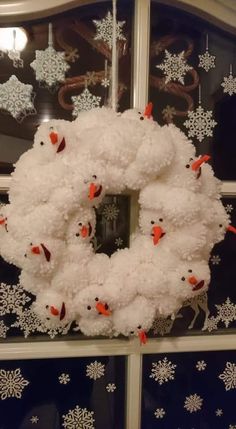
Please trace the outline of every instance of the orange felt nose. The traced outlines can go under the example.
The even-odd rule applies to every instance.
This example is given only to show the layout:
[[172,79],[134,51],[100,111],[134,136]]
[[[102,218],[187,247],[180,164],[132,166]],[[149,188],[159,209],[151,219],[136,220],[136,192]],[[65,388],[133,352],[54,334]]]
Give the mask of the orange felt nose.
[[81,230],[81,234],[83,238],[86,238],[88,235],[88,228],[85,226],[83,226]]
[[111,312],[106,309],[104,304],[100,302],[97,302],[96,307],[97,311],[105,316],[110,316],[111,314]]
[[31,249],[32,253],[36,254],[40,254],[40,250],[39,246],[33,246]]
[[147,104],[145,108],[144,115],[145,116],[149,119],[150,119],[152,112],[153,107],[153,103],[151,102]]
[[153,240],[153,244],[156,245],[159,241],[163,232],[162,228],[159,226],[154,226],[152,229]]
[[144,330],[143,330],[138,333],[140,340],[140,344],[146,344],[147,340],[147,336]]
[[5,223],[5,218],[0,218],[0,225],[4,225]]
[[188,278],[189,283],[193,285],[196,285],[197,284],[197,280],[196,277],[192,276]]
[[236,233],[236,228],[234,226],[230,225],[227,227],[227,230],[234,233],[235,235]]
[[58,316],[59,314],[58,308],[57,310],[54,306],[51,306],[50,309],[51,314],[55,316]]
[[58,134],[54,132],[51,132],[49,135],[50,139],[52,144],[56,144],[58,141]]
[[92,200],[94,198],[96,190],[97,190],[96,185],[93,183],[90,184],[89,193],[89,199]]
[[208,161],[211,157],[208,155],[204,155],[202,156],[194,162],[193,163],[191,167],[194,171],[198,170],[202,164]]

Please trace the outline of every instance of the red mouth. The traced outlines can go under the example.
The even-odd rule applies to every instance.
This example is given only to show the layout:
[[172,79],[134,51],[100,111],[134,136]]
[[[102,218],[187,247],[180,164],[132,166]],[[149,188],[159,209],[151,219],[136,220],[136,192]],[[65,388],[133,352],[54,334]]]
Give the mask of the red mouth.
[[201,167],[198,169],[198,172],[196,178],[199,179],[200,177],[202,172]]
[[63,320],[64,319],[66,314],[66,309],[65,304],[63,301],[60,313],[60,320]]
[[58,147],[57,151],[56,152],[58,153],[64,150],[66,146],[66,145],[65,141],[64,136],[59,146]]
[[107,304],[104,305],[103,303],[99,302],[96,305],[96,310],[97,310],[99,314],[101,314],[105,316],[110,316],[111,314],[111,313],[108,309],[108,308]]
[[102,186],[100,185],[97,191],[94,193],[94,197],[99,197],[102,191]]
[[194,286],[192,290],[194,291],[201,290],[199,289],[203,288],[205,282],[204,281],[203,279],[202,281],[201,281]]

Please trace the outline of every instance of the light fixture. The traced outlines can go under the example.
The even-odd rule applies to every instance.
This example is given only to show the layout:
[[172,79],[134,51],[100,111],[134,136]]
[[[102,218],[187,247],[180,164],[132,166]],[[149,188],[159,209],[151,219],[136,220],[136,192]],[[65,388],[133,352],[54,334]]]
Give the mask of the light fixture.
[[20,57],[20,52],[25,48],[27,41],[27,37],[26,33],[24,29],[19,27],[11,27],[7,28],[0,28],[0,51],[8,53],[8,57],[13,61],[13,67],[23,67],[23,61]]

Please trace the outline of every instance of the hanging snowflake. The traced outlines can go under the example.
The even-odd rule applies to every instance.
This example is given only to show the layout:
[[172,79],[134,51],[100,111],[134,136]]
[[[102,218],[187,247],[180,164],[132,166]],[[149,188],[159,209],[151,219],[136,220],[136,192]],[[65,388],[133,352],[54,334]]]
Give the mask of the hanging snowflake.
[[69,410],[68,414],[61,416],[64,420],[62,426],[67,429],[94,429],[94,425],[93,424],[95,421],[93,417],[94,412],[90,412],[85,408],[81,408],[77,405],[73,410]]
[[75,117],[77,117],[80,111],[87,111],[100,106],[101,97],[95,96],[86,88],[85,88],[83,92],[78,96],[73,96],[71,97],[74,105],[74,108],[72,114]]
[[229,76],[223,78],[223,83],[222,81],[221,85],[223,88],[223,92],[228,94],[231,96],[234,94],[236,94],[236,77],[233,77],[232,70],[232,65],[230,65],[230,72]]
[[205,136],[210,137],[213,135],[213,129],[217,124],[217,123],[212,117],[213,112],[211,111],[205,111],[200,104],[197,109],[194,111],[189,111],[188,114],[188,120],[184,122],[184,126],[189,130],[188,133],[188,137],[194,137],[195,135],[199,142],[202,142]]
[[110,80],[106,78],[104,78],[103,80],[102,78],[101,85],[105,88],[109,87],[110,83]]
[[193,68],[186,63],[186,59],[184,57],[184,51],[183,51],[177,55],[178,54],[172,54],[166,50],[165,51],[165,58],[163,62],[163,64],[157,65],[155,66],[160,69],[161,69],[166,77],[165,82],[166,83],[170,82],[171,81],[178,81],[184,85],[184,76],[185,76],[187,71],[188,71]]
[[13,62],[13,67],[18,68],[23,68],[24,64],[24,63],[20,56],[20,52],[14,49],[8,51],[8,56]]
[[184,407],[187,411],[191,413],[199,411],[202,407],[203,400],[199,395],[195,394],[186,397]]
[[200,55],[198,55],[199,57],[199,67],[203,68],[207,73],[211,68],[215,68],[215,56],[209,54],[208,47],[208,34],[206,37],[206,50],[204,54]]
[[57,84],[59,82],[63,82],[65,79],[65,73],[70,67],[67,63],[65,59],[65,52],[57,51],[53,48],[52,37],[52,26],[53,25],[49,24],[49,34],[48,47],[44,50],[36,50],[36,57],[34,61],[30,65],[34,70],[36,74],[36,80],[40,82],[44,82],[50,87]]
[[20,368],[15,369],[17,370],[13,370],[7,371],[3,369],[0,370],[0,392],[1,400],[5,400],[7,398],[14,397],[18,399],[20,399],[21,398],[23,389],[29,384],[29,381],[23,378]]
[[19,81],[15,75],[12,75],[6,83],[0,85],[0,108],[6,111],[15,119],[20,122],[28,115],[37,114],[33,104],[34,96],[33,89],[32,85],[26,84]]
[[236,365],[235,363],[227,362],[224,370],[223,373],[218,376],[224,383],[225,385],[225,390],[227,391],[236,388]]
[[[107,43],[110,49],[112,48],[113,26],[113,17],[110,11],[109,11],[106,16],[106,17],[101,20],[93,20],[94,25],[95,24],[97,32],[94,38],[96,40],[101,40]],[[122,29],[125,23],[125,21],[117,21],[116,34],[116,39],[119,40],[123,40],[125,41],[126,39],[122,33]]]

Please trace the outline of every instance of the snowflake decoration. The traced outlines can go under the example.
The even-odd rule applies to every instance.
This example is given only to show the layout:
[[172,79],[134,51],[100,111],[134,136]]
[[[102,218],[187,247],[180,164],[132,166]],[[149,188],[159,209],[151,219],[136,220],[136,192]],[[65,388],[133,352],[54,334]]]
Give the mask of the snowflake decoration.
[[154,335],[159,335],[163,336],[171,331],[173,324],[173,320],[169,319],[161,318],[159,318],[155,320],[152,327]]
[[20,328],[23,332],[26,339],[31,333],[33,333],[37,331],[42,333],[46,333],[46,328],[42,325],[40,320],[34,312],[30,308],[28,309],[24,309],[24,311],[19,312],[17,316],[17,320],[10,326]]
[[116,390],[116,385],[113,383],[108,383],[106,387],[107,392],[112,393]]
[[69,410],[68,414],[61,416],[64,420],[62,426],[67,429],[94,429],[94,425],[93,424],[95,421],[93,417],[94,412],[90,412],[85,408],[81,408],[77,405],[73,410]]
[[169,105],[167,105],[162,111],[163,119],[168,122],[168,123],[173,121],[174,116],[176,115],[176,111],[175,107],[173,107]]
[[18,68],[23,68],[24,64],[24,63],[20,56],[20,51],[15,50],[17,49],[13,49],[9,51],[8,52],[8,56],[13,62],[13,67]]
[[93,70],[92,72],[88,71],[86,74],[85,80],[87,85],[89,86],[90,85],[94,85],[92,86],[96,85],[97,81],[96,80],[96,74]]
[[197,136],[196,137],[201,143],[205,136],[210,137],[214,134],[212,129],[217,125],[217,123],[212,117],[213,112],[209,110],[210,111],[204,111],[204,110],[200,104],[196,110],[197,111],[189,111],[188,114],[188,120],[184,122],[184,126],[189,130],[188,132],[188,136],[191,137]]
[[32,416],[30,420],[32,424],[36,423],[37,424],[39,420],[38,416]]
[[196,412],[200,410],[202,406],[203,400],[199,395],[195,394],[186,397],[184,405],[184,408],[191,413],[194,412]]
[[102,213],[102,214],[107,221],[113,221],[117,219],[119,212],[119,208],[114,204],[108,204],[106,205],[105,205],[103,210]]
[[210,54],[208,50],[206,50],[206,52],[204,54],[200,55],[198,55],[199,59],[199,64],[198,66],[202,68],[207,72],[212,68],[215,68],[215,56]]
[[50,87],[54,85],[58,82],[63,82],[65,79],[65,73],[70,67],[65,60],[65,53],[57,51],[52,46],[48,46],[45,50],[36,50],[36,57],[34,61],[30,65],[34,70],[36,74],[36,81],[44,82]]
[[123,239],[120,237],[119,237],[115,239],[115,243],[118,248],[121,247],[122,247],[123,243]]
[[87,111],[100,106],[101,97],[96,96],[91,93],[86,87],[79,96],[73,96],[71,97],[74,105],[74,108],[72,114],[75,117],[77,117],[79,112],[82,111]]
[[228,363],[227,361],[226,366],[222,374],[219,375],[219,379],[220,379],[224,382],[225,386],[225,390],[228,391],[236,388],[236,364],[229,362]]
[[14,286],[1,283],[0,286],[0,316],[3,316],[7,314],[13,313],[17,313],[22,310],[22,306],[23,308],[27,303],[31,301],[31,300],[26,294],[23,289],[20,285],[14,285]]
[[217,409],[215,413],[217,417],[221,417],[223,414],[223,410],[221,409]]
[[225,209],[228,214],[232,213],[233,209],[234,209],[232,204],[227,204],[225,207]]
[[219,317],[215,317],[213,316],[209,318],[206,320],[205,327],[207,331],[208,329],[208,332],[212,332],[213,330],[217,330],[218,328]]
[[110,83],[110,80],[108,78],[104,78],[103,80],[102,78],[101,85],[106,88],[109,87]]
[[205,371],[205,370],[207,366],[206,362],[203,360],[202,361],[198,361],[196,365],[196,369],[199,371]]
[[164,409],[162,408],[157,408],[155,412],[154,413],[155,416],[158,420],[159,418],[162,419],[164,417],[166,413]]
[[222,81],[221,85],[223,88],[223,92],[230,95],[231,97],[234,94],[236,94],[236,77],[233,77],[232,72],[231,70],[229,76],[223,78],[223,83]]
[[70,382],[70,378],[69,374],[62,373],[58,378],[60,384],[68,384]]
[[6,326],[2,320],[0,322],[0,338],[6,338],[7,332],[9,329],[10,328]]
[[87,364],[86,371],[86,376],[90,378],[91,379],[96,380],[104,376],[105,369],[105,365],[101,364],[101,362],[100,362],[95,361],[88,365]]
[[236,306],[233,302],[232,304],[229,297],[227,297],[226,302],[221,305],[216,305],[218,319],[224,323],[226,327],[228,327],[230,322],[236,320]]
[[214,265],[219,265],[221,261],[221,259],[219,255],[212,255],[210,260],[213,266]]
[[19,122],[23,120],[25,116],[33,114],[37,114],[33,104],[34,94],[32,85],[26,84],[19,81],[15,75],[12,75],[4,84],[0,84],[0,108],[6,111],[15,119]]
[[165,82],[166,83],[167,83],[171,81],[178,81],[184,85],[184,76],[185,76],[187,71],[188,71],[193,68],[187,64],[184,55],[185,52],[183,51],[177,55],[178,54],[172,54],[167,50],[165,50],[165,58],[163,64],[157,65],[155,67],[161,69],[166,77]]
[[173,362],[169,361],[168,361],[166,357],[161,361],[159,359],[158,363],[152,363],[153,368],[151,369],[151,373],[149,377],[154,379],[156,381],[161,385],[166,382],[170,380],[174,380],[175,369],[177,365],[171,363]]
[[[101,20],[93,20],[94,25],[95,24],[97,32],[94,38],[96,40],[101,40],[108,44],[108,45],[110,49],[112,48],[113,30],[113,17],[110,11],[109,11],[106,16],[106,17]],[[116,40],[121,40],[125,41],[126,39],[122,33],[122,30],[125,23],[125,21],[117,21],[116,30]]]
[[14,397],[19,399],[21,398],[23,389],[29,384],[29,381],[23,378],[20,368],[15,369],[17,370],[7,371],[6,371],[2,369],[0,371],[0,395],[2,400],[5,400],[7,398]]
[[236,429],[236,425],[231,425],[231,423],[228,429]]

